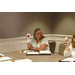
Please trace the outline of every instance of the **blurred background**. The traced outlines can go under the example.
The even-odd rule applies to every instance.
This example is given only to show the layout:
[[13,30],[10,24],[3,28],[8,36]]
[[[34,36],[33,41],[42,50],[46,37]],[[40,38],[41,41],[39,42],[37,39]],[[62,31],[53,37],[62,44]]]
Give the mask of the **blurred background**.
[[31,33],[32,36],[34,31],[36,28],[41,28],[41,29],[44,35],[45,34],[57,34],[72,35],[75,31],[75,12],[0,12],[0,39],[7,38],[19,37],[26,36],[27,33]]

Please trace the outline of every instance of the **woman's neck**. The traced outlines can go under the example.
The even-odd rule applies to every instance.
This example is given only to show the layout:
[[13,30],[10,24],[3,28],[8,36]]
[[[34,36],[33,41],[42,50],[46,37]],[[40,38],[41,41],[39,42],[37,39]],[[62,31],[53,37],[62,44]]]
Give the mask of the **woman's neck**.
[[37,44],[39,41],[39,39],[37,39]]

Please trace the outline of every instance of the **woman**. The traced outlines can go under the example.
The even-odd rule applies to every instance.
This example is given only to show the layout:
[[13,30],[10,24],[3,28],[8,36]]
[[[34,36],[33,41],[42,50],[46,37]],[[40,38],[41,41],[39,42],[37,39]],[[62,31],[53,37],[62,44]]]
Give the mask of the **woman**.
[[[75,57],[75,34],[74,32],[71,42],[71,44],[69,42],[69,40],[66,36],[65,40],[67,44],[67,45],[64,51],[64,55],[65,57],[72,56],[70,57]],[[69,43],[70,45],[69,47]]]
[[36,51],[45,50],[49,50],[49,45],[48,41],[42,34],[42,32],[40,28],[36,28],[34,32],[34,34],[32,39],[29,44],[28,42],[27,45],[28,49],[32,49]]

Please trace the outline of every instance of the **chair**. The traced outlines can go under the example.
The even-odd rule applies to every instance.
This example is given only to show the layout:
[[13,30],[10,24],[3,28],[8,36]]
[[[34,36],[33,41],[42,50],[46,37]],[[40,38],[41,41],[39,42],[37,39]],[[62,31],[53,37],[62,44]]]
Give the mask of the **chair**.
[[67,43],[61,43],[59,46],[59,55],[63,55],[64,51],[66,47]]
[[49,40],[49,46],[51,53],[55,54],[53,53],[55,53],[56,42],[52,40]]

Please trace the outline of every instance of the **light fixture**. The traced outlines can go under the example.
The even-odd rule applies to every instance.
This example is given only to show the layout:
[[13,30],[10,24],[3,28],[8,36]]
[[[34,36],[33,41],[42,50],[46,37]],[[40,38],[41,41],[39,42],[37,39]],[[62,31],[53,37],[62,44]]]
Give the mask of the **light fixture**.
[[30,18],[34,16],[32,15],[30,15]]

